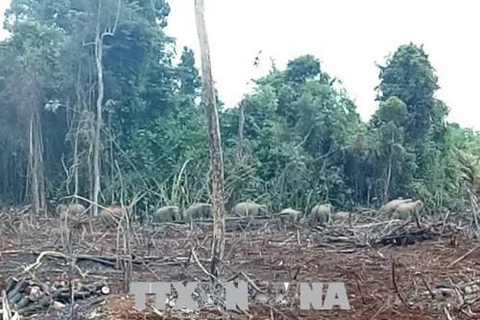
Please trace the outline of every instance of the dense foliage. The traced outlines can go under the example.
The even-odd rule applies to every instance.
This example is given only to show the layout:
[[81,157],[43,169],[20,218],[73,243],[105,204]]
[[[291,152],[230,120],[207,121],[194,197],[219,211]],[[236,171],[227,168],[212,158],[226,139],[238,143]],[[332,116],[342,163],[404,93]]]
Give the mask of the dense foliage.
[[[101,140],[101,200],[103,204],[125,197],[125,202],[139,191],[147,193],[140,206],[144,208],[175,204],[184,206],[196,201],[208,201],[208,141],[205,111],[199,103],[200,79],[192,49],[184,48],[178,59],[174,49],[175,41],[164,32],[170,8],[164,0],[104,0],[100,2],[88,0],[13,0],[5,24],[12,37],[0,43],[0,199],[3,204],[35,203],[42,208],[64,196],[75,194],[91,199],[94,180],[92,153],[99,82],[94,42],[99,31],[104,32],[102,62],[104,92]],[[356,112],[355,105],[336,78],[324,72],[318,59],[308,54],[291,60],[283,71],[272,68],[269,74],[257,80],[255,90],[243,99],[238,107],[222,106],[220,112],[221,129],[224,152],[227,203],[229,207],[237,201],[251,200],[269,203],[274,210],[286,207],[305,208],[316,202],[328,201],[340,208],[376,205],[398,196],[421,198],[430,210],[465,210],[477,201],[479,172],[477,162],[480,152],[480,137],[477,133],[446,122],[448,107],[434,96],[438,86],[436,75],[422,47],[409,44],[400,46],[379,70],[378,99],[381,105],[368,123],[363,123]]]

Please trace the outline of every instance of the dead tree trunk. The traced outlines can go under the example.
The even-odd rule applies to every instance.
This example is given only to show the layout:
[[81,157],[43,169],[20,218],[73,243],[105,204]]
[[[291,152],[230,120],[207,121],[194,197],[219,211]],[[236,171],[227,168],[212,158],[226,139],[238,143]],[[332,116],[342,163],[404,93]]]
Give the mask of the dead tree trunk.
[[40,121],[39,111],[35,109],[32,112],[29,123],[29,180],[30,191],[32,198],[34,212],[38,214],[41,210],[46,211],[46,201],[43,170],[43,160],[42,139]]
[[[95,127],[93,141],[93,168],[94,182],[93,203],[98,204],[99,197],[101,185],[100,184],[100,155],[101,137],[102,115],[102,106],[104,94],[103,71],[102,56],[103,58],[103,42],[100,34],[99,25],[99,16],[97,22],[95,45],[95,60],[96,64],[98,81],[97,85],[98,93],[97,91],[96,114]],[[93,209],[93,216],[98,216],[98,206],[94,204]],[[100,17],[100,9],[101,1],[99,1],[99,7],[98,14]]]
[[29,167],[30,171],[29,176],[30,176],[29,183],[31,190],[30,192],[32,197],[33,207],[35,214],[39,213],[40,206],[39,187],[37,171],[38,171],[37,166],[36,157],[36,153],[35,155],[36,150],[34,142],[34,124],[35,118],[33,113],[29,125]]
[[118,1],[115,21],[111,30],[106,29],[102,33],[100,30],[100,23],[102,7],[102,1],[99,0],[98,5],[95,40],[94,44],[95,48],[95,60],[98,80],[97,87],[96,115],[95,126],[93,141],[93,168],[94,184],[93,201],[95,204],[93,207],[93,215],[98,216],[98,202],[101,189],[100,180],[100,176],[101,172],[100,168],[101,160],[100,154],[101,144],[101,137],[102,117],[104,93],[103,68],[103,50],[104,38],[108,36],[114,36],[118,23],[120,14],[121,0]]
[[204,0],[195,0],[195,10],[197,33],[199,41],[201,54],[202,76],[202,88],[203,92],[202,99],[205,106],[208,120],[208,124],[210,148],[210,174],[214,219],[211,272],[216,277],[218,277],[218,262],[223,258],[225,243],[225,216],[224,193],[224,178],[223,159],[218,114],[211,70],[211,66],[208,40],[204,15]]

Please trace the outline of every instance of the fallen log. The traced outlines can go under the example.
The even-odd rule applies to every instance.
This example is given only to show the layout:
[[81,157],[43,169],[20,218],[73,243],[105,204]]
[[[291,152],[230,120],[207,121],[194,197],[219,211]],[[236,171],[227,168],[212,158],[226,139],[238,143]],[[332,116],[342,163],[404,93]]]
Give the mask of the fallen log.
[[105,282],[101,282],[83,283],[76,281],[71,285],[66,281],[59,282],[57,281],[51,284],[47,283],[41,283],[37,280],[29,278],[15,279],[17,278],[8,278],[5,290],[4,289],[6,303],[10,306],[11,310],[17,312],[21,315],[28,315],[44,311],[50,308],[57,309],[62,309],[68,304],[72,303],[72,296],[74,301],[84,300],[83,301],[107,295],[111,292]]

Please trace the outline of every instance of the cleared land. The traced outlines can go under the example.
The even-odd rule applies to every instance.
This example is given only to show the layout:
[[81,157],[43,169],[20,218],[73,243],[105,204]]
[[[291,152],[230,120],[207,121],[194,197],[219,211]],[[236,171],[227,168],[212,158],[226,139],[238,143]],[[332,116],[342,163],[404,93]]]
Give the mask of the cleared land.
[[[349,311],[300,311],[296,306],[277,304],[271,307],[252,298],[248,314],[228,313],[235,319],[351,319],[455,319],[480,319],[480,250],[475,250],[476,243],[467,229],[463,230],[451,224],[440,223],[421,230],[400,228],[401,223],[379,224],[369,221],[349,226],[338,226],[327,229],[311,229],[295,227],[280,231],[279,226],[254,223],[245,230],[230,231],[227,238],[226,257],[222,264],[223,275],[226,279],[236,276],[243,280],[245,275],[260,289],[267,292],[271,289],[266,282],[312,282],[345,281],[352,309]],[[0,232],[0,244],[1,288],[5,289],[8,277],[24,277],[29,274],[40,283],[49,285],[56,281],[69,281],[71,272],[69,259],[45,257],[37,268],[31,268],[28,274],[18,275],[34,263],[41,252],[49,251],[77,257],[75,279],[86,285],[105,281],[111,291],[109,295],[79,299],[79,313],[99,319],[188,319],[191,315],[183,312],[162,316],[149,307],[141,312],[134,309],[132,297],[122,293],[124,273],[122,266],[128,259],[117,251],[117,230],[107,230],[99,226],[88,227],[82,238],[82,229],[74,230],[71,235],[71,254],[63,247],[58,220],[48,219],[31,221],[28,215],[5,214]],[[210,226],[206,224],[194,227],[186,225],[167,225],[146,228],[136,227],[131,240],[133,258],[132,281],[180,281],[207,280],[208,276],[200,265],[208,269]],[[226,313],[211,308],[197,312],[194,319],[228,319]],[[397,240],[407,239],[412,245],[374,244],[388,235],[394,235]],[[33,317],[44,319],[62,319],[52,311],[40,310]],[[64,314],[71,312],[68,305],[59,311]],[[450,266],[448,265],[465,255],[463,259]],[[78,269],[85,277],[79,276]]]

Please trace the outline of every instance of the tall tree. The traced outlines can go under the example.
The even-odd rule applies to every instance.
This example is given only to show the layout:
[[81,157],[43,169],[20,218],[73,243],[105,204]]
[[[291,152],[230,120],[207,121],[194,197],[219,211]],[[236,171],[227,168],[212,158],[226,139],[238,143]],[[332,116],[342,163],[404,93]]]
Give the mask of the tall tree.
[[195,11],[197,32],[200,45],[202,66],[202,78],[203,100],[207,111],[209,138],[210,144],[210,175],[214,218],[212,250],[212,254],[211,273],[216,277],[218,276],[218,262],[223,258],[225,243],[225,216],[224,193],[224,177],[223,158],[221,141],[220,128],[216,103],[216,98],[211,69],[210,54],[209,45],[204,14],[204,0],[195,0]]
[[381,103],[380,107],[374,115],[371,124],[371,137],[373,141],[373,154],[375,158],[377,176],[383,183],[383,202],[388,202],[393,189],[393,195],[402,195],[406,188],[400,187],[408,187],[409,180],[408,175],[401,171],[405,164],[405,159],[407,154],[403,144],[404,136],[404,128],[407,112],[405,103],[393,95],[386,102]]
[[[94,180],[93,201],[96,205],[99,201],[100,189],[101,188],[100,179],[101,172],[100,165],[100,161],[101,157],[100,153],[101,143],[102,114],[103,110],[104,89],[103,66],[103,50],[105,38],[109,36],[114,36],[118,23],[121,6],[121,1],[119,0],[117,4],[115,21],[109,26],[104,26],[102,31],[101,17],[102,19],[102,1],[98,0],[98,5],[97,18],[95,30],[94,51],[96,69],[97,69],[97,91],[96,111],[95,128],[93,140],[94,144],[93,153]],[[97,217],[98,211],[98,206],[93,206],[93,215]]]
[[406,142],[418,149],[426,142],[428,132],[432,124],[432,117],[435,111],[435,102],[434,95],[437,89],[439,89],[438,80],[431,65],[427,55],[422,46],[417,46],[411,43],[399,47],[388,61],[386,66],[380,66],[380,85],[377,87],[379,100],[385,102],[392,96],[396,96],[406,104],[408,114],[405,128]]

